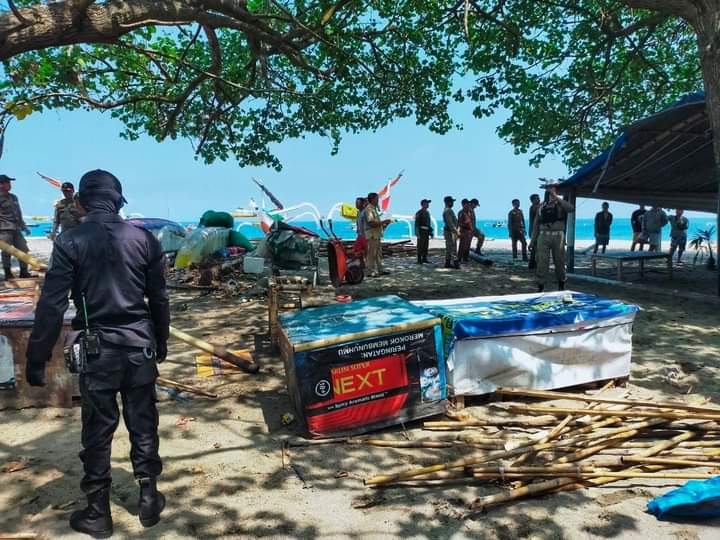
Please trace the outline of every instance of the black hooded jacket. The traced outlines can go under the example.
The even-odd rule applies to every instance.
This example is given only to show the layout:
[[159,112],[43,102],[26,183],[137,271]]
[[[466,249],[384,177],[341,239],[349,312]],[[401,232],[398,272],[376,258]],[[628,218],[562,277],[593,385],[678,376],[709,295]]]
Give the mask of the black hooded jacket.
[[163,360],[167,352],[167,341],[169,334],[169,309],[164,272],[164,258],[160,244],[151,233],[127,223],[110,208],[88,204],[90,211],[83,223],[59,236],[54,245],[52,260],[35,314],[35,322],[27,350],[28,366],[42,366],[49,360],[60,333],[70,290],[77,312],[72,324],[74,329],[79,330],[85,327],[82,298],[85,297],[90,328],[98,331],[102,342],[123,346],[156,348],[158,357]]

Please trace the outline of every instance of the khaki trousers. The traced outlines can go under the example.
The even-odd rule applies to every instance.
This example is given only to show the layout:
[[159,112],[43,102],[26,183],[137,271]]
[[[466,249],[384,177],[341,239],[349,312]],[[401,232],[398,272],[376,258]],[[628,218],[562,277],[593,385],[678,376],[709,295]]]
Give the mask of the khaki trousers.
[[455,237],[451,231],[444,231],[445,247],[445,260],[447,264],[451,263],[457,260],[457,243]]
[[549,270],[550,258],[552,254],[555,266],[555,274],[558,282],[566,282],[565,255],[565,248],[564,233],[561,231],[543,232],[541,231],[538,236],[537,245],[535,249],[537,262],[536,277],[538,284],[544,285]]
[[[27,243],[21,232],[16,230],[0,230],[0,240],[2,240],[8,244],[26,253],[29,251]],[[11,254],[3,251],[1,258],[3,267],[8,269],[11,265]],[[27,270],[27,264],[18,260],[21,270]]]
[[369,273],[378,273],[383,271],[383,265],[381,243],[381,238],[368,238],[367,269]]

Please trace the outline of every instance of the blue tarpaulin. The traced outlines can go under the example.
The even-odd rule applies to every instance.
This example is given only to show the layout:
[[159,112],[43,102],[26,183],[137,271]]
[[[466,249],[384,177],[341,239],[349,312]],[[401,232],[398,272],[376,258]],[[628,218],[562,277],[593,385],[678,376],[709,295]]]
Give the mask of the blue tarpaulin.
[[314,308],[280,315],[280,323],[290,343],[295,347],[325,339],[338,343],[344,340],[353,340],[354,336],[371,334],[375,332],[389,333],[399,325],[431,326],[439,323],[437,317],[397,296],[389,295],[343,304],[337,304],[320,308]]
[[452,339],[487,337],[516,333],[525,333],[562,326],[578,325],[637,312],[637,306],[578,292],[561,293],[552,294],[514,295],[490,299],[484,298],[454,300],[443,302],[429,302],[423,304],[432,314],[451,320]]
[[652,500],[648,504],[648,511],[660,519],[667,518],[713,518],[720,517],[720,476],[707,480],[693,480],[680,487]]

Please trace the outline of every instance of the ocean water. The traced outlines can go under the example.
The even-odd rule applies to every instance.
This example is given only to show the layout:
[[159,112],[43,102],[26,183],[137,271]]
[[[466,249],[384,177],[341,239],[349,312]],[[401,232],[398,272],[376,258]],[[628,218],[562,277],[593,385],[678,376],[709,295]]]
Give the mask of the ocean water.
[[[494,238],[503,239],[508,237],[505,221],[487,220],[479,220],[478,225],[488,238]],[[632,240],[632,230],[629,218],[615,218],[611,228],[610,239],[623,240]],[[386,230],[385,239],[404,239],[410,237],[413,233],[413,225],[406,222],[397,222],[390,225]],[[576,239],[581,240],[592,240],[594,236],[594,219],[578,219],[576,223]],[[256,221],[236,219],[236,228],[249,238],[261,238],[263,234]],[[355,231],[352,223],[344,219],[340,219],[333,222],[333,231],[340,237],[344,239],[351,239],[355,237]],[[689,238],[693,236],[698,229],[707,229],[716,225],[712,217],[700,219],[696,218],[690,219]],[[31,237],[40,237],[48,235],[53,225],[48,222],[30,223]],[[302,226],[325,236],[314,221],[293,221],[292,224]],[[665,238],[669,238],[669,225],[662,230]],[[183,226],[194,226],[196,222],[180,221]],[[436,232],[436,236],[441,236],[442,232],[440,224],[440,231]]]

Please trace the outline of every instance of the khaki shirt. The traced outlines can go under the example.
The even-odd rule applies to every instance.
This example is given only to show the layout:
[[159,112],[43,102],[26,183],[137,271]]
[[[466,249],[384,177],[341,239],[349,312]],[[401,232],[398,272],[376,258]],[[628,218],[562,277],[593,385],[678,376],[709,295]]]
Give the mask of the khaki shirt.
[[25,230],[27,227],[23,219],[21,210],[17,196],[11,193],[0,194],[0,230]]
[[376,223],[380,224],[381,222],[379,215],[376,208],[372,204],[368,204],[365,209],[365,232],[367,240],[376,240],[382,238],[383,234],[383,229],[382,225],[378,226],[372,226],[370,225]]
[[58,224],[63,232],[72,228],[80,224],[80,214],[74,200],[69,201],[63,198],[56,202],[55,207],[55,223]]
[[455,213],[452,208],[448,208],[446,207],[443,212],[444,232],[452,232],[453,234],[457,232],[458,222],[457,217]]

